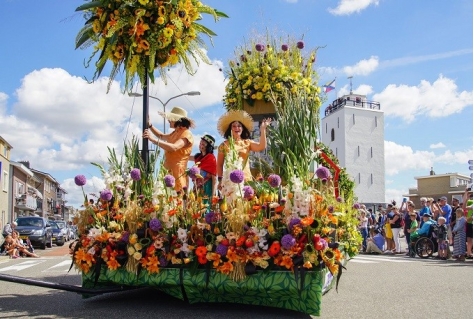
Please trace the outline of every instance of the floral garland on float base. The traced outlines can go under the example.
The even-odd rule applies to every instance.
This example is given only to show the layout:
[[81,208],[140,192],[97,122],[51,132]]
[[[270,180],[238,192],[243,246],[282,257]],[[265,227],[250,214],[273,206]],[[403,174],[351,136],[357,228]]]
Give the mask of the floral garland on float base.
[[75,10],[84,12],[85,25],[78,33],[76,39],[76,48],[87,49],[93,46],[93,51],[86,64],[86,68],[98,53],[99,57],[95,63],[96,69],[92,80],[98,80],[108,60],[113,63],[107,90],[122,67],[125,74],[125,89],[131,87],[134,76],[138,75],[142,85],[146,85],[145,77],[147,74],[154,83],[154,70],[158,68],[162,78],[166,81],[166,69],[180,62],[184,64],[188,73],[194,73],[188,54],[192,56],[197,63],[201,60],[206,63],[210,63],[202,49],[206,46],[199,35],[216,36],[214,32],[198,22],[204,14],[212,15],[216,22],[219,18],[228,16],[196,0],[174,0],[166,1],[144,0],[87,0],[85,4],[80,6]]

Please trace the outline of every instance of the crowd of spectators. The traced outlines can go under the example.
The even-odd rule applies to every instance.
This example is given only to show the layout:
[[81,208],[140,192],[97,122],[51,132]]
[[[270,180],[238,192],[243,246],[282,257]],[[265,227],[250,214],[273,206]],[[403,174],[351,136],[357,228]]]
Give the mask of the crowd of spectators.
[[[404,198],[399,206],[393,201],[387,204],[385,208],[380,204],[377,210],[366,209],[365,205],[359,205],[359,230],[363,239],[360,249],[360,253],[379,254],[404,254],[408,256],[415,257],[414,251],[410,251],[419,238],[430,235],[436,243],[438,253],[434,258],[443,260],[452,259],[459,261],[473,258],[472,232],[473,213],[472,209],[473,199],[473,193],[471,188],[467,188],[462,197],[462,202],[457,198],[453,197],[451,205],[447,204],[448,198],[442,195],[436,202],[433,198],[421,197],[418,209],[414,202]],[[401,247],[401,240],[405,240],[408,248],[404,252]]]

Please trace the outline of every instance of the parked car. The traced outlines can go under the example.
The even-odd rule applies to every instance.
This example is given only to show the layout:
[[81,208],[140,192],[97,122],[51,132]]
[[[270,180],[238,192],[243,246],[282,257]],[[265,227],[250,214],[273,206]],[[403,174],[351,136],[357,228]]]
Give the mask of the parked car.
[[60,228],[65,240],[65,242],[69,241],[71,236],[71,232],[66,222],[62,221],[55,221],[55,222],[58,226]]
[[15,220],[17,224],[16,231],[18,231],[21,239],[29,239],[33,246],[38,246],[42,249],[46,249],[46,247],[52,247],[52,229],[50,223],[47,219],[37,216],[23,216],[19,217]]
[[58,246],[62,246],[64,245],[66,241],[64,231],[61,227],[60,229],[59,223],[55,221],[50,221],[50,223],[52,230],[53,233],[52,242]]

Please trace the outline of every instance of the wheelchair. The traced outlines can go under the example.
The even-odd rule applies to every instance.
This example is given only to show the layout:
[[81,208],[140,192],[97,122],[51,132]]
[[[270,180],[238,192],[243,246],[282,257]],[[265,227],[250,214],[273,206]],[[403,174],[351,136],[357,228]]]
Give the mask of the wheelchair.
[[416,239],[416,241],[410,243],[410,257],[415,257],[417,254],[421,258],[425,259],[430,257],[438,251],[438,243],[436,235],[436,225],[432,224],[429,231],[428,235],[424,235]]

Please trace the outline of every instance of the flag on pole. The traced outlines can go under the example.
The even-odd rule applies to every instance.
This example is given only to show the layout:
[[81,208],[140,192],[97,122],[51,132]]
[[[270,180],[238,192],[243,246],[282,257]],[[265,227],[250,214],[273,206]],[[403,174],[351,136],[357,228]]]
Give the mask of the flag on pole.
[[326,93],[327,93],[335,89],[335,84],[336,86],[335,80],[337,79],[331,80],[333,81],[326,83],[328,84],[323,85],[324,91]]

